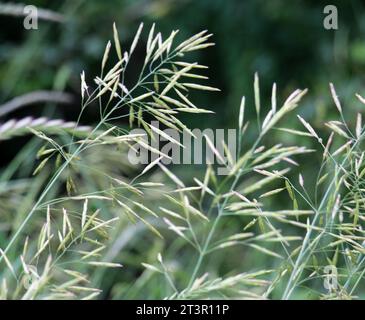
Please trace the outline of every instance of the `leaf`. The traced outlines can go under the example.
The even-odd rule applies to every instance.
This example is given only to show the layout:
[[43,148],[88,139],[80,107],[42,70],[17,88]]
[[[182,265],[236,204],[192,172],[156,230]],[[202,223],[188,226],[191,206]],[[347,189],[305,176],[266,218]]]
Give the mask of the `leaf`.
[[254,244],[250,244],[247,246],[249,246],[265,254],[278,258],[283,259],[283,257],[275,252],[258,245]]
[[330,85],[330,89],[332,97],[339,112],[342,113],[342,108],[336,92],[333,84],[331,82]]
[[254,88],[255,106],[256,111],[258,118],[260,114],[261,105],[260,104],[260,96],[259,81],[259,77],[257,72],[256,71],[254,78]]
[[114,42],[118,58],[121,60],[123,59],[122,54],[121,46],[120,44],[118,30],[117,30],[115,22],[113,24],[113,30]]
[[[106,63],[108,59],[111,45],[111,43],[112,42],[108,41],[105,49],[102,61],[102,70],[104,70]],[[82,89],[84,89],[86,85],[85,82],[85,76],[84,71],[81,75],[82,87]]]
[[245,105],[245,98],[244,95],[241,99],[241,101],[239,113],[239,129],[241,133],[242,131],[244,119]]
[[139,27],[134,38],[129,51],[129,56],[131,56],[134,51],[136,47],[142,31],[143,27],[143,23],[142,22],[139,26]]
[[275,189],[265,193],[261,195],[260,196],[259,198],[267,197],[273,195],[274,195],[284,190],[285,189],[287,188],[277,188],[279,189]]

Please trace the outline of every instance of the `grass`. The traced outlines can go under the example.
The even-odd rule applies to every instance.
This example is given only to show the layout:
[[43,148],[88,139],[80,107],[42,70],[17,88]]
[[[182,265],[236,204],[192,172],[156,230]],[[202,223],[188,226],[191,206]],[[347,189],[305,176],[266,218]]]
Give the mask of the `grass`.
[[[28,117],[21,120],[11,120],[0,126],[0,139],[11,139],[15,136],[29,134],[34,136],[2,173],[0,179],[2,223],[0,243],[5,243],[0,252],[1,299],[41,299],[148,298],[189,299],[193,298],[286,299],[296,298],[345,299],[363,297],[362,279],[364,275],[364,232],[362,228],[364,203],[362,179],[365,173],[362,145],[364,130],[361,115],[357,115],[354,128],[347,124],[340,101],[332,84],[329,89],[340,117],[325,124],[331,134],[324,139],[302,116],[297,117],[304,130],[279,127],[284,120],[293,116],[308,90],[295,90],[280,104],[277,97],[277,85],[273,85],[269,112],[262,107],[258,73],[254,78],[254,96],[257,125],[250,124],[246,115],[246,98],[242,98],[238,111],[238,147],[236,161],[227,162],[228,175],[223,177],[216,174],[216,167],[209,165],[191,180],[156,160],[145,167],[132,166],[127,159],[128,148],[135,143],[141,143],[142,136],[131,133],[121,120],[128,119],[130,127],[140,126],[151,136],[157,133],[147,124],[152,118],[169,128],[191,132],[177,117],[182,113],[207,113],[205,109],[196,107],[188,95],[191,90],[218,91],[205,83],[206,78],[199,73],[207,67],[185,59],[189,52],[209,48],[211,35],[204,31],[180,43],[175,42],[178,32],[174,31],[165,39],[152,26],[148,32],[144,62],[136,76],[133,55],[143,36],[143,24],[141,24],[128,50],[123,52],[117,27],[113,25],[113,41],[107,42],[99,76],[90,81],[83,71],[81,75],[81,112],[77,122]],[[287,145],[275,139],[278,132],[316,141],[318,150],[299,145]],[[86,127],[79,124],[88,108],[97,108],[100,116],[96,125]],[[299,174],[309,157],[319,162],[312,170],[314,179]],[[327,266],[336,267],[337,277],[329,288],[324,285],[328,279]],[[251,131],[257,137],[251,144],[243,138]],[[167,157],[160,150],[149,149],[160,157]],[[213,152],[218,153],[213,144],[206,141]],[[221,158],[233,159],[227,151]],[[356,95],[363,104],[365,99]]]

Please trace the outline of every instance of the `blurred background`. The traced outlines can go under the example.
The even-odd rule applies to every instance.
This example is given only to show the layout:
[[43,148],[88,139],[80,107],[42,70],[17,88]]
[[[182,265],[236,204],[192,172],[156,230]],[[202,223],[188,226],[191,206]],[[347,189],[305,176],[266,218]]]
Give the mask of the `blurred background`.
[[[323,120],[337,115],[329,91],[329,81],[334,83],[350,124],[355,121],[356,111],[361,111],[362,105],[353,95],[364,91],[365,45],[363,38],[365,31],[364,2],[359,0],[343,1],[331,1],[338,9],[338,30],[326,30],[323,26],[325,1],[244,0],[198,0],[116,0],[100,1],[95,0],[41,1],[21,1],[62,15],[62,22],[39,20],[38,30],[24,30],[22,17],[0,14],[0,105],[17,96],[37,90],[54,90],[67,92],[72,95],[73,103],[64,105],[36,104],[2,116],[1,123],[9,118],[44,115],[74,121],[80,112],[80,73],[85,70],[88,82],[92,83],[92,79],[100,73],[100,63],[107,41],[112,39],[112,24],[116,21],[123,47],[129,47],[140,22],[144,21],[147,31],[154,21],[165,36],[173,29],[180,29],[180,40],[205,29],[214,34],[213,39],[216,45],[191,56],[192,61],[197,61],[210,67],[206,74],[210,79],[210,84],[221,89],[218,93],[196,93],[191,98],[198,106],[214,110],[216,114],[200,116],[188,115],[182,119],[192,128],[236,128],[240,96],[246,95],[248,118],[255,118],[253,103],[253,78],[255,71],[259,73],[263,109],[269,110],[272,83],[276,81],[278,88],[278,103],[283,102],[290,93],[297,88],[309,88],[309,93],[302,103],[298,112],[314,126],[321,134],[328,135],[329,130],[323,129]],[[26,138],[20,138],[9,142],[2,142],[7,154],[0,160],[3,165],[12,159]],[[274,132],[271,138],[297,144],[298,137]],[[96,107],[95,112],[89,111],[81,120],[83,124],[93,124],[99,120]],[[144,59],[145,49],[141,41],[133,61],[137,67]],[[294,114],[290,124],[291,128],[302,128]],[[249,140],[255,137],[255,132],[247,132],[245,139]],[[307,138],[299,143],[310,143]],[[146,41],[147,32],[143,36]]]
[[[3,116],[0,122],[29,115],[33,116],[46,115],[53,118],[76,120],[80,110],[80,73],[85,70],[88,81],[100,73],[100,63],[107,41],[113,39],[112,25],[115,21],[120,34],[122,47],[129,47],[140,22],[144,22],[147,30],[155,21],[157,28],[166,36],[174,29],[180,29],[180,40],[205,29],[214,34],[213,40],[217,45],[200,52],[190,58],[210,67],[207,73],[210,79],[210,85],[220,88],[221,92],[197,94],[192,98],[196,105],[215,111],[215,115],[187,117],[183,119],[190,128],[236,128],[241,95],[247,96],[248,116],[255,120],[253,102],[253,79],[255,71],[259,72],[263,109],[269,110],[272,83],[276,82],[278,86],[278,98],[282,103],[295,88],[309,88],[309,93],[302,102],[298,112],[322,134],[327,137],[329,131],[323,130],[323,121],[337,116],[329,91],[329,82],[334,82],[349,123],[355,122],[357,111],[361,111],[363,107],[354,97],[355,93],[365,94],[365,2],[360,0],[330,1],[338,7],[339,30],[327,30],[323,27],[324,9],[329,1],[309,0],[140,0],[76,0],[56,1],[20,1],[57,12],[63,16],[62,22],[39,21],[38,30],[24,30],[22,17],[0,15],[0,105],[17,96],[37,90],[54,90],[67,92],[72,95],[72,104],[59,105],[50,103],[37,104],[16,110]],[[2,153],[1,164],[5,168],[28,138],[18,138],[7,142],[1,142]],[[284,143],[309,144],[308,139],[302,140],[279,132],[272,135],[273,140],[279,138]],[[92,124],[98,122],[98,113],[88,112],[82,120],[83,124]],[[145,49],[141,41],[136,50],[135,63],[143,62]],[[294,116],[288,126],[292,128],[302,128]],[[249,133],[244,139],[253,138]],[[111,277],[102,281],[113,281]]]
[[[238,0],[136,0],[132,1],[122,0],[99,1],[95,0],[45,1],[23,1],[21,2],[56,11],[64,16],[64,21],[60,23],[40,20],[38,30],[24,30],[22,17],[0,15],[0,104],[11,98],[35,90],[64,90],[75,95],[75,104],[54,110],[60,116],[74,119],[78,113],[79,75],[83,69],[90,78],[100,72],[100,62],[107,40],[112,39],[112,22],[116,22],[124,46],[128,47],[140,22],[144,21],[147,29],[154,21],[165,36],[173,29],[179,29],[181,39],[205,29],[213,33],[216,46],[199,52],[198,60],[210,66],[208,73],[212,84],[222,89],[221,93],[196,95],[198,104],[216,111],[219,115],[209,117],[209,125],[224,127],[236,127],[237,110],[241,96],[246,94],[249,104],[253,103],[253,73],[259,72],[264,103],[269,105],[272,82],[277,82],[279,94],[282,100],[295,88],[309,88],[310,95],[301,111],[306,116],[319,123],[328,112],[332,112],[328,91],[328,83],[333,81],[342,100],[352,99],[354,91],[361,93],[364,79],[365,59],[365,42],[363,36],[365,31],[364,2],[359,0],[330,2],[337,6],[339,15],[339,30],[327,30],[323,27],[324,9],[328,1]],[[41,105],[31,110],[22,110],[22,115],[42,111]],[[144,47],[140,44],[140,59],[144,57]],[[192,126],[202,125],[201,121],[197,120]],[[355,108],[359,105],[349,105],[346,109]]]

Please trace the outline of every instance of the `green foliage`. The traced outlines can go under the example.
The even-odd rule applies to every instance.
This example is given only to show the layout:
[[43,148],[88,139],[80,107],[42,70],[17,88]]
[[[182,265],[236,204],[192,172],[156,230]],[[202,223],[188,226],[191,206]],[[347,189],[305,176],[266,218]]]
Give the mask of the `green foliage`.
[[[6,114],[0,128],[0,139],[9,153],[2,166],[0,176],[0,299],[92,299],[96,298],[143,299],[237,298],[242,299],[364,299],[364,218],[363,177],[365,173],[363,148],[364,128],[361,113],[365,100],[360,94],[364,62],[362,4],[355,0],[346,6],[339,2],[340,29],[334,33],[322,29],[323,1],[264,1],[95,1],[72,0],[48,7],[64,15],[65,23],[42,21],[37,32],[21,30],[21,19],[6,16],[0,23],[13,26],[4,37],[0,50],[0,88],[2,101],[39,89],[72,92],[79,97],[81,108],[75,103],[61,108],[50,100],[42,110],[38,105]],[[128,148],[143,137],[129,133],[130,127],[142,127],[151,135],[155,129],[148,124],[154,118],[164,126],[183,131],[193,127],[237,127],[240,133],[236,162],[229,163],[230,174],[225,177],[217,176],[215,167],[165,166],[157,160],[146,167],[131,165],[127,157]],[[338,286],[327,289],[328,266],[336,267]],[[217,46],[211,49],[211,35],[206,31],[191,36],[204,26],[212,32]],[[46,1],[37,1],[36,5],[46,7]],[[141,19],[150,30],[144,32]],[[307,86],[309,92],[294,89]],[[172,26],[182,30],[170,33]],[[159,150],[151,150],[163,157]]]

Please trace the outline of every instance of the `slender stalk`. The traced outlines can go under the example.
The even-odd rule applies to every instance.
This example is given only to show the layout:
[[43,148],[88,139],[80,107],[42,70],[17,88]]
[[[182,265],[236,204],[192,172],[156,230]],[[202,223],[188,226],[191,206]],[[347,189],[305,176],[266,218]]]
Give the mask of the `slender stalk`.
[[[205,256],[206,255],[212,238],[223,215],[223,211],[226,206],[228,200],[227,196],[218,210],[218,213],[215,219],[202,248],[199,254],[197,262],[195,266],[191,277],[188,285],[188,289],[190,289],[194,282],[201,267],[201,265]],[[242,171],[239,171],[236,176],[230,188],[230,193],[234,190],[242,175]],[[263,136],[261,133],[258,138],[249,151],[253,152],[261,140]],[[240,153],[240,149],[238,152]]]
[[[284,300],[288,300],[290,297],[295,287],[295,284],[301,273],[303,268],[302,259],[304,259],[308,249],[311,247],[306,248],[311,236],[312,231],[318,219],[323,207],[332,191],[332,187],[336,180],[337,179],[338,171],[336,171],[335,175],[326,191],[324,196],[321,201],[320,205],[312,222],[308,231],[307,232],[297,259],[284,292],[283,297]],[[340,165],[338,170],[341,170],[346,162],[349,158],[353,150],[360,141],[364,134],[363,132],[360,137],[356,141],[353,145],[348,153],[345,158]],[[307,256],[306,260],[309,258]]]
[[[125,102],[125,98],[128,96],[124,96],[101,120],[95,127],[87,137],[79,146],[74,153],[71,154],[57,171],[51,179],[41,194],[38,199],[21,224],[3,251],[4,254],[0,256],[0,263],[4,257],[15,242],[18,237],[21,233],[28,222],[32,217],[34,213],[38,208],[48,193],[51,189],[62,173],[68,166],[71,162],[83,149],[85,145],[87,140],[99,129],[116,109]],[[144,77],[137,82],[134,87],[130,90],[130,94],[145,80],[155,72],[159,68],[166,63],[176,55],[175,51],[173,56],[172,54],[160,63]]]

